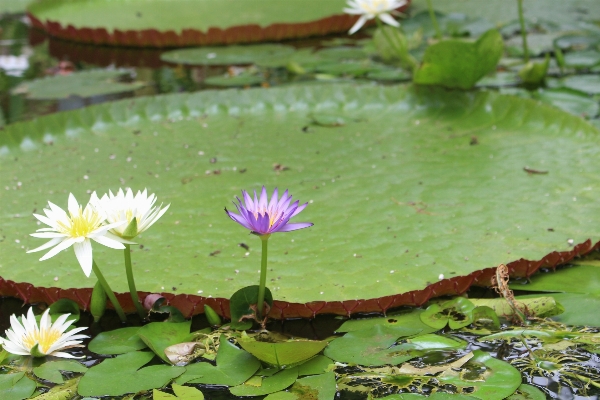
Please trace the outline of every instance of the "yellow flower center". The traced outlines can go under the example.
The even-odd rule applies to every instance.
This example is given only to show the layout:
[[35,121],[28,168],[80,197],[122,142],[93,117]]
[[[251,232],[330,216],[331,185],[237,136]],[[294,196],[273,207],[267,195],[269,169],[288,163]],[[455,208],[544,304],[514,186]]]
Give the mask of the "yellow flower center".
[[60,339],[62,335],[58,330],[52,329],[45,329],[39,330],[37,329],[32,332],[27,332],[25,337],[23,339],[23,344],[26,348],[30,350],[37,344],[40,352],[46,354],[50,348],[56,341]]
[[362,7],[365,12],[374,15],[379,14],[381,11],[386,9],[387,4],[387,0],[373,0],[370,2],[366,2],[361,4]]
[[278,216],[274,213],[269,214],[268,210],[264,209],[260,209],[262,210],[259,210],[254,213],[256,219],[257,218],[258,219],[259,214],[265,215],[266,213],[269,217],[269,227],[272,227],[277,220],[279,220]]
[[57,222],[60,232],[66,234],[72,238],[83,237],[87,237],[92,232],[100,226],[101,226],[102,220],[101,216],[90,208],[87,208],[84,212],[80,206],[76,214],[72,214],[67,224],[60,221]]

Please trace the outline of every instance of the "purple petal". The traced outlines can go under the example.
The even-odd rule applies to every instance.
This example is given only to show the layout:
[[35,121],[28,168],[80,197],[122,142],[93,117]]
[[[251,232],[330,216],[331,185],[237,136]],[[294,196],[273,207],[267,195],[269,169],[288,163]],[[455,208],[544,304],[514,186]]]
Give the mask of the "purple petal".
[[276,231],[281,232],[287,232],[305,228],[310,227],[314,225],[313,223],[290,223],[292,224],[287,224]]
[[289,204],[290,199],[291,201],[291,196],[289,196],[288,191],[287,189],[286,189],[278,203],[277,206],[278,209],[284,209],[284,207],[282,207],[282,204],[287,200]]
[[301,212],[308,204],[309,203],[305,203],[302,205],[298,206],[298,208],[293,212],[294,213],[290,216],[293,217]]
[[243,195],[244,201],[245,206],[247,209],[254,210],[254,203],[251,198],[247,191],[242,191]]
[[266,210],[268,201],[268,195],[265,187],[263,185],[258,206],[260,210]]
[[231,219],[248,229],[250,230],[252,229],[251,227],[246,220],[242,217],[241,216],[229,211],[225,208],[225,211]]
[[275,188],[272,196],[268,206],[269,211],[274,212],[277,205],[278,199],[278,188]]

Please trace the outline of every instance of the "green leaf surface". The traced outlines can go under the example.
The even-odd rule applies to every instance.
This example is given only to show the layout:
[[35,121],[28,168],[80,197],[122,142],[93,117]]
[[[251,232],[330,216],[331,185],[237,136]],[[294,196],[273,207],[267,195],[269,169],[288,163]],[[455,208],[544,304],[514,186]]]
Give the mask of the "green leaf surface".
[[146,364],[152,360],[154,353],[148,352],[130,352],[111,359],[106,359],[99,364],[89,369],[79,382],[78,393],[82,396],[121,396],[128,393],[136,393],[140,391],[162,387],[178,376],[185,372],[185,368],[162,365],[154,365],[142,368]]
[[328,372],[323,374],[297,379],[290,389],[289,392],[295,395],[295,400],[304,400],[308,398],[318,400],[333,400],[336,396],[336,377],[334,372]]
[[[524,307],[526,307],[530,315],[542,318],[549,317],[555,315],[560,314],[561,308],[559,304],[552,297],[536,295],[536,296],[528,298],[517,297],[518,303]],[[499,316],[506,318],[510,318],[514,316],[514,310],[504,298],[498,298],[494,299],[469,299],[472,303],[478,306],[484,306],[491,309]]]
[[297,340],[293,340],[285,342],[273,343],[257,341],[251,338],[239,340],[238,343],[242,348],[260,360],[267,363],[281,368],[307,360],[314,356],[326,347],[329,342],[323,341]]
[[[600,327],[600,314],[596,311],[600,309],[600,295],[573,293],[548,293],[544,295],[554,299],[563,306],[564,310],[561,314],[552,317],[552,319],[563,324],[579,326],[587,326]],[[516,297],[518,301],[526,300],[533,297],[537,297],[540,295],[525,295]]]
[[560,88],[556,89],[541,89],[536,92],[531,92],[532,97],[540,100],[545,103],[550,104],[572,114],[582,117],[589,118],[594,118],[600,111],[600,106],[598,102],[583,93],[579,91],[567,88]]
[[[249,317],[255,315],[255,311],[251,307],[256,306],[258,299],[259,285],[252,285],[243,288],[235,292],[230,299],[230,309],[231,321],[230,325],[233,329],[244,330],[252,327],[253,319]],[[272,306],[273,300],[272,294],[269,288],[265,288],[265,292],[264,301],[270,306]]]
[[321,355],[318,355],[298,366],[298,375],[301,376],[312,375],[316,375],[321,374],[328,371],[333,365],[333,360],[325,356]]
[[207,384],[232,386],[239,385],[244,382],[254,374],[260,368],[260,362],[253,356],[247,352],[239,349],[235,346],[227,341],[225,337],[221,336],[220,344],[216,359],[216,367],[206,362],[200,362],[188,365],[186,368],[186,372],[177,379],[177,384],[190,383],[202,383]]
[[404,327],[409,326],[414,329],[422,329],[418,332],[422,334],[434,332],[436,329],[429,326],[423,323],[420,317],[424,310],[418,309],[414,309],[410,311],[400,314],[391,314],[387,317],[355,319],[344,322],[335,332],[349,332],[368,329],[378,325],[386,327]]
[[168,51],[161,54],[161,60],[168,62],[177,64],[198,65],[240,65],[257,63],[264,59],[275,57],[286,57],[291,55],[294,51],[294,47],[278,44],[263,44],[259,45],[208,47],[203,47]]
[[572,75],[564,78],[560,80],[560,84],[565,87],[583,92],[583,93],[594,94],[600,94],[600,75]]
[[388,364],[398,364],[416,357],[423,355],[426,350],[459,348],[465,346],[463,341],[432,334],[426,334],[406,339],[402,344],[394,345],[398,341],[420,333],[421,328],[403,327],[388,327],[377,325],[372,328],[348,333],[342,337],[333,340],[325,350],[324,355],[338,362],[353,363],[361,365],[376,366]]
[[63,377],[60,371],[64,371],[84,373],[87,371],[87,367],[77,361],[66,360],[62,361],[48,361],[38,367],[33,368],[33,373],[38,377],[57,384],[62,384],[64,381]]
[[161,31],[174,31],[179,33],[186,28],[194,28],[205,32],[212,28],[225,28],[248,25],[257,25],[264,27],[278,23],[299,23],[317,20],[341,13],[345,4],[345,0],[329,0],[325,2],[318,0],[287,0],[283,2],[276,0],[246,0],[242,1],[230,0],[211,1],[193,0],[145,0],[142,8],[139,3],[121,0],[93,0],[82,3],[65,0],[52,0],[35,3],[29,6],[29,11],[42,20],[46,19],[58,22],[65,26],[72,25],[77,28],[86,27],[104,27],[110,32],[117,30],[132,30],[155,29]]
[[20,93],[24,94],[29,98],[38,100],[61,99],[67,98],[71,96],[78,96],[83,98],[127,92],[131,92],[146,85],[140,82],[123,82],[119,81],[120,78],[131,73],[129,70],[87,70],[89,71],[74,72],[68,75],[58,75],[50,77],[45,77],[24,82],[12,90],[13,94]]
[[247,383],[230,388],[231,393],[236,396],[260,396],[269,394],[283,390],[287,388],[296,382],[298,375],[298,367],[293,367],[295,368],[283,369],[272,375],[267,376],[261,380],[260,386],[256,386],[252,384]]
[[231,87],[244,87],[257,86],[266,80],[262,76],[258,75],[239,75],[234,77],[226,76],[215,76],[206,78],[203,82],[208,86]]
[[521,383],[521,375],[519,371],[508,363],[494,358],[487,353],[480,350],[476,350],[472,359],[463,367],[461,372],[450,369],[441,374],[438,378],[441,383],[449,384],[457,386],[459,390],[466,387],[475,389],[469,394],[482,400],[502,400],[514,393]]
[[423,323],[437,330],[444,328],[447,325],[454,330],[467,326],[473,322],[473,317],[472,313],[476,306],[467,299],[463,297],[458,297],[442,303],[436,303],[429,306],[425,311],[420,314],[420,318]]
[[127,353],[143,349],[147,347],[147,346],[137,334],[141,327],[128,327],[112,330],[107,332],[103,332],[99,334],[91,340],[88,346],[89,350],[95,353],[111,355]]
[[546,395],[541,390],[534,386],[526,384],[521,384],[518,388],[516,392],[508,397],[507,396],[507,400],[546,400]]
[[0,375],[0,397],[4,400],[21,400],[29,398],[32,395],[36,388],[36,383],[30,379],[26,377],[24,372],[18,372],[16,373]]
[[432,400],[477,400],[480,398],[460,394],[456,394],[437,392],[427,396],[414,393],[402,393],[386,396],[381,398],[381,400],[421,400],[425,399]]
[[183,386],[175,384],[172,384],[171,386],[175,394],[176,395],[172,395],[155,389],[153,391],[153,400],[167,400],[171,399],[192,400],[203,400],[204,396],[202,392],[196,388]]
[[[295,199],[311,204],[293,220],[315,222],[311,229],[272,235],[269,256],[269,284],[276,300],[302,304],[313,301],[339,301],[383,297],[425,288],[443,274],[447,277],[466,275],[478,270],[521,259],[537,260],[554,251],[572,251],[568,238],[577,243],[600,240],[600,227],[593,218],[600,196],[598,131],[580,119],[530,100],[490,93],[467,93],[409,86],[374,87],[331,84],[327,85],[265,89],[214,91],[134,99],[41,117],[34,121],[9,125],[0,133],[0,202],[3,206],[0,221],[0,277],[41,287],[90,288],[96,281],[85,278],[71,248],[41,263],[42,253],[29,254],[25,252],[46,242],[29,236],[38,228],[31,213],[40,213],[49,200],[65,209],[69,191],[85,204],[92,189],[101,193],[124,186],[156,192],[159,202],[171,205],[168,213],[137,238],[132,254],[138,290],[229,298],[236,289],[259,283],[260,241],[226,217],[223,210],[242,189],[288,188]],[[93,253],[108,281],[116,292],[128,292],[121,253],[93,242]],[[310,125],[312,112],[340,115],[348,121],[344,126],[302,128]],[[543,175],[529,175],[523,167],[550,171]],[[242,241],[250,246],[249,255],[238,245]],[[275,172],[274,164],[280,164],[288,169]],[[474,135],[478,138],[478,145],[469,144]]]
[[50,305],[50,310],[49,314],[54,322],[60,315],[65,314],[69,314],[68,320],[73,320],[75,324],[80,318],[80,311],[79,307],[75,301],[68,299],[60,299]]
[[138,330],[137,334],[142,341],[160,358],[167,363],[171,363],[164,351],[168,347],[180,343],[189,341],[191,337],[190,333],[191,321],[190,321],[176,323],[168,322],[153,322],[145,325]]
[[469,89],[474,86],[477,81],[494,70],[502,55],[503,45],[502,37],[497,30],[491,29],[474,42],[467,42],[462,40],[450,39],[442,41],[427,47],[422,62],[415,72],[413,80],[416,84],[433,85],[440,85],[451,88]]
[[589,260],[585,261],[580,261],[575,264],[561,268],[553,272],[537,274],[531,278],[531,282],[525,283],[514,282],[510,285],[511,289],[524,291],[582,293],[592,294],[596,296],[600,296],[600,260]]
[[564,60],[566,65],[571,67],[580,68],[590,68],[596,65],[600,64],[600,52],[595,50],[589,50],[587,51],[578,51],[566,53],[564,56]]

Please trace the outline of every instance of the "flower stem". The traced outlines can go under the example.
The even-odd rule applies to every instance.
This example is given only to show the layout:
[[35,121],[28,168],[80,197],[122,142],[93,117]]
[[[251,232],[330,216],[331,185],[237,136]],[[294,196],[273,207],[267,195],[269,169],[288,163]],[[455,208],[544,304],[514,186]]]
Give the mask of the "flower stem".
[[434,10],[432,5],[431,0],[427,0],[429,14],[436,33],[436,38],[440,40],[442,39],[442,33],[439,27],[436,16],[435,15],[435,10]]
[[140,303],[133,275],[130,246],[129,244],[125,244],[124,254],[126,274],[131,298],[141,319],[144,319],[146,314],[144,309]]
[[92,269],[103,288],[107,296],[113,305],[119,317],[122,322],[126,322],[127,320],[125,314],[122,309],[114,293],[98,267],[94,259],[93,261]]
[[524,59],[525,63],[529,62],[529,53],[527,41],[527,35],[524,17],[523,10],[523,0],[517,0],[518,4],[518,11],[520,24],[520,28],[522,37],[523,47]]
[[260,238],[262,242],[262,246],[261,267],[259,287],[257,303],[257,317],[259,320],[262,319],[264,300],[266,283],[267,265],[268,240],[271,235],[261,235]]

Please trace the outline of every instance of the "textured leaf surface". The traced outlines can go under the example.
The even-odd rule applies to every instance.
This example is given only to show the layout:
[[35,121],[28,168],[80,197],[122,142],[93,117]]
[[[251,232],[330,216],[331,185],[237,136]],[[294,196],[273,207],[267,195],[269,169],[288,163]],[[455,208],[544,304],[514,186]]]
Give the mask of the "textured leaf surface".
[[[542,265],[553,266],[590,250],[600,237],[600,226],[594,219],[600,194],[598,130],[578,118],[529,100],[489,93],[464,93],[406,86],[384,87],[357,87],[335,85],[207,92],[122,101],[54,115],[7,127],[0,135],[0,201],[3,206],[0,216],[0,275],[3,279],[2,294],[21,297],[30,301],[48,301],[62,295],[86,303],[85,292],[58,289],[91,288],[95,282],[85,278],[71,249],[43,262],[36,261],[44,253],[24,253],[44,242],[28,236],[39,227],[31,214],[47,206],[47,200],[65,208],[69,191],[85,202],[89,191],[114,191],[123,186],[155,192],[160,202],[171,203],[171,208],[152,228],[136,238],[132,256],[138,289],[149,292],[173,292],[166,297],[188,314],[207,301],[220,313],[229,313],[227,305],[219,301],[241,287],[259,283],[260,241],[228,219],[223,210],[242,189],[289,188],[295,199],[311,204],[295,219],[316,223],[311,229],[273,235],[270,243],[268,284],[276,301],[271,315],[311,316],[318,312],[348,313],[363,310],[384,310],[395,305],[424,303],[431,296],[465,291],[472,282],[487,283],[494,266],[507,263],[515,275],[530,276]],[[112,287],[119,292],[127,292],[121,252],[94,245],[94,255]],[[347,122],[341,126],[321,126],[310,124],[314,112],[340,116]],[[10,282],[28,282],[44,291]],[[545,174],[528,173],[525,169],[549,171]],[[303,308],[289,307],[289,303],[301,303]]]
[[82,396],[120,396],[127,393],[135,393],[144,390],[162,387],[184,372],[186,368],[163,365],[154,365],[142,368],[146,364],[154,357],[154,353],[148,352],[130,352],[111,359],[106,359],[101,363],[89,369],[79,382],[78,393]]
[[125,327],[127,328],[122,328],[100,333],[92,339],[88,346],[90,351],[100,354],[121,354],[139,350],[148,347],[137,334],[141,327]]

